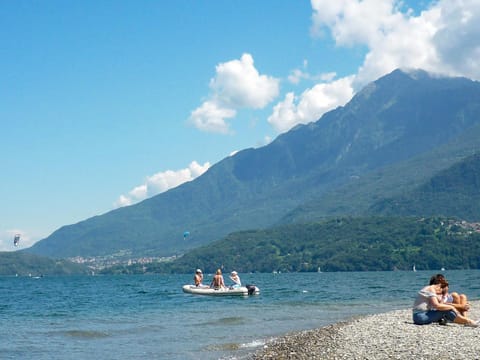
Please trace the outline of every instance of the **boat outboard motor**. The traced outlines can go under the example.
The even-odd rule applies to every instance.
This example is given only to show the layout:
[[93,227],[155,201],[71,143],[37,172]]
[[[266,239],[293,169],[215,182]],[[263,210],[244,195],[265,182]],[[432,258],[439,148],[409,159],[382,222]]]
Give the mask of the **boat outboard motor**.
[[255,285],[246,285],[246,287],[248,291],[248,295],[253,295],[255,293],[256,287]]

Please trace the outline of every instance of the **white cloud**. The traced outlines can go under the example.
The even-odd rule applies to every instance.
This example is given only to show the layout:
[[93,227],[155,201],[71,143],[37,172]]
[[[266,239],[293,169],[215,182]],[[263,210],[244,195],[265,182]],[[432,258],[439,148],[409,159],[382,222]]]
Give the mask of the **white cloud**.
[[327,82],[331,82],[337,76],[336,72],[332,72],[324,73],[317,75],[313,75],[307,72],[300,69],[294,69],[287,78],[290,83],[294,84],[298,84],[303,80],[318,81]]
[[258,109],[263,108],[277,96],[279,91],[279,80],[265,75],[260,75],[254,65],[253,57],[249,54],[243,54],[240,60],[234,60],[217,65],[216,70],[216,77],[210,80],[210,86],[220,103],[233,108],[249,108]]
[[288,81],[293,84],[299,84],[303,80],[320,81],[325,82],[329,82],[333,80],[336,76],[336,72],[321,73],[320,75],[312,75],[306,70],[308,66],[308,60],[303,60],[303,69],[296,69],[292,70],[290,74],[287,78]]
[[401,2],[393,0],[339,0],[335,1],[325,0],[311,0],[312,7],[314,11],[313,18],[313,34],[321,34],[324,27],[328,27],[337,45],[350,46],[358,44],[371,44],[376,42],[378,38],[394,29],[404,16],[395,5]]
[[265,137],[264,135],[263,142],[260,144],[258,145],[263,146],[267,145],[273,141],[272,137],[268,135],[266,135]]
[[114,203],[114,207],[118,208],[119,207],[128,206],[132,204],[133,202],[132,197],[133,199],[133,196],[131,197],[124,195],[120,195],[117,201]]
[[243,54],[240,60],[234,60],[216,65],[216,76],[210,80],[210,88],[212,91],[210,98],[203,103],[200,107],[192,111],[189,121],[196,127],[203,131],[222,133],[229,133],[229,125],[226,120],[235,117],[238,109],[245,108],[259,109],[263,108],[276,98],[279,92],[279,80],[269,76],[261,75],[255,67],[253,57],[249,54]]
[[203,174],[210,167],[210,163],[207,162],[202,165],[198,164],[195,160],[187,168],[175,171],[169,170],[164,172],[160,172],[148,177],[147,178],[144,184],[138,186],[133,189],[126,195],[121,195],[115,203],[115,207],[120,207],[130,205],[143,200],[149,197],[159,194],[184,183],[190,181]]
[[289,129],[298,123],[302,122],[301,116],[297,114],[295,102],[295,96],[293,92],[290,92],[286,94],[284,101],[280,102],[274,107],[272,115],[268,118],[268,122],[279,132],[283,132]]
[[438,17],[439,13],[438,9],[432,9],[422,13],[419,17],[397,18],[395,26],[385,32],[379,32],[374,41],[368,43],[370,50],[365,59],[363,64],[360,68],[356,79],[357,87],[363,86],[367,83],[397,68],[419,68],[434,72],[444,72],[444,68],[439,62],[436,49],[432,41],[437,29]]
[[229,128],[227,123],[225,120],[236,116],[236,112],[235,110],[219,106],[218,104],[213,101],[205,101],[201,106],[193,111],[192,112],[190,117],[190,121],[194,126],[200,130],[208,132],[222,133],[224,134],[229,132]]
[[315,85],[314,87],[303,92],[301,96],[297,99],[292,92],[288,93],[283,101],[279,103],[274,107],[272,115],[268,118],[268,122],[279,132],[283,132],[288,130],[294,126],[301,123],[306,123],[317,120],[326,112],[336,107],[343,105],[350,100],[353,94],[352,83],[353,77],[346,77],[329,83],[323,83]]
[[341,0],[333,2],[328,0],[311,0],[313,12],[312,21],[312,34],[323,35],[327,29],[338,46],[367,46],[368,52],[363,63],[359,68],[354,84],[356,89],[397,68],[421,68],[431,72],[452,75],[461,75],[476,79],[480,79],[480,64],[477,60],[480,55],[480,29],[477,25],[480,20],[480,2],[476,0],[443,0],[430,3],[430,7],[416,16],[411,10],[402,9],[404,2],[393,0]]
[[318,76],[312,77],[315,79],[317,79],[321,81],[329,82],[333,81],[333,79],[337,76],[336,72],[330,72],[326,73],[323,73]]
[[448,1],[441,1],[438,5],[441,20],[439,29],[435,34],[432,41],[437,51],[439,62],[444,65],[446,72],[458,75],[461,75],[478,80],[480,79],[480,45],[480,28],[478,25],[480,21],[480,2],[477,0],[472,0],[454,1],[450,0]]
[[294,84],[298,84],[303,79],[307,79],[309,78],[309,74],[300,69],[294,69],[288,77],[288,81]]

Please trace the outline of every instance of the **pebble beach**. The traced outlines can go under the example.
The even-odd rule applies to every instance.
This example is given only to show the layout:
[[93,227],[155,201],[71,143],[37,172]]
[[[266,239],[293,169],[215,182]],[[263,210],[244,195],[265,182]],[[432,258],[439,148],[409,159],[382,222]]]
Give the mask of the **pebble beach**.
[[[420,326],[413,324],[411,309],[405,309],[353,319],[348,321],[330,325],[317,329],[287,334],[268,343],[260,350],[251,356],[253,360],[280,359],[336,359],[367,359],[371,360],[388,359],[480,359],[480,327],[475,328],[451,323],[446,325],[432,324]],[[468,316],[476,320],[480,319],[480,301],[473,301]]]

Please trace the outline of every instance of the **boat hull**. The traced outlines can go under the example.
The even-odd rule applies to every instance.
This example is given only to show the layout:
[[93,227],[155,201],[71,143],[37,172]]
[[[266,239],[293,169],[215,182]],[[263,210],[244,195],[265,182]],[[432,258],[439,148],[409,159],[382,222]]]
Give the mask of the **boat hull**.
[[208,287],[198,287],[194,285],[184,285],[182,288],[183,292],[193,294],[199,295],[218,296],[240,296],[257,295],[261,292],[256,286],[252,285],[242,286],[243,287],[230,288],[216,289]]

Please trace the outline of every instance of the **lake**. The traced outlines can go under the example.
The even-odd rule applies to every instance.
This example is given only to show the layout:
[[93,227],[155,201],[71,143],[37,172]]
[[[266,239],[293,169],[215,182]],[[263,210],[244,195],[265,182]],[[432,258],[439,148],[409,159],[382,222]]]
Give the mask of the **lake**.
[[[292,331],[317,328],[356,316],[411,307],[416,291],[427,283],[434,271],[397,271],[393,272],[343,272],[256,274],[240,274],[243,284],[256,284],[261,290],[261,295],[246,297],[207,297],[182,293],[182,285],[192,282],[193,274],[179,275],[77,276],[31,278],[27,277],[0,277],[0,353],[2,359],[104,359],[242,359],[264,345],[266,341]],[[443,271],[450,283],[450,290],[466,293],[472,301],[480,299],[480,270],[450,271]],[[205,283],[209,282],[211,275],[205,275]]]

